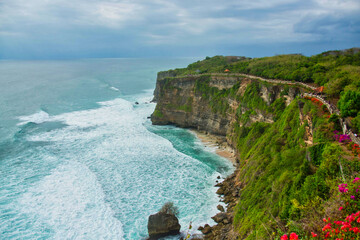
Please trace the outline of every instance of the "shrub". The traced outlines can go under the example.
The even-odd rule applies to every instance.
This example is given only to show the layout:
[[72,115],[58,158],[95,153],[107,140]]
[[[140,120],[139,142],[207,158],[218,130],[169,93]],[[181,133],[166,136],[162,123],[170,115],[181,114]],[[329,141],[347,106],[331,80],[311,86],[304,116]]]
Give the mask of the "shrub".
[[341,131],[342,129],[340,123],[339,116],[336,114],[332,114],[328,120],[329,122],[334,124],[334,129],[338,131]]
[[179,211],[177,207],[175,206],[173,202],[166,202],[162,207],[159,212],[169,214],[175,215],[177,218],[179,214]]
[[360,112],[359,112],[356,117],[352,120],[353,127],[357,133],[360,133]]
[[342,94],[338,103],[338,106],[340,110],[343,117],[349,117],[347,116],[356,117],[358,113],[360,110],[360,92],[357,92],[349,90]]

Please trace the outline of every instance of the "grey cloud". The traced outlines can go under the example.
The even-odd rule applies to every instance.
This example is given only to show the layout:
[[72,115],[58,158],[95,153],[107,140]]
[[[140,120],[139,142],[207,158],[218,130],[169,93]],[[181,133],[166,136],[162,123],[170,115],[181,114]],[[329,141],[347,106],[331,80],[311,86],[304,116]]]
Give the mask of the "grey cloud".
[[[178,52],[194,55],[194,51],[200,52],[227,51],[232,48],[236,50],[241,46],[294,44],[321,41],[330,37],[335,38],[340,43],[344,42],[340,33],[346,34],[346,42],[353,45],[357,43],[356,39],[359,34],[359,9],[353,8],[348,8],[338,0],[333,0],[335,4],[328,4],[329,0],[302,1],[298,0],[231,0],[227,1],[209,0],[175,0],[171,1],[165,0],[135,0],[131,1],[119,0],[54,0],[50,1],[40,0],[1,0],[0,5],[0,44],[7,47],[0,50],[0,57],[11,56],[19,44],[25,55],[26,51],[33,56],[47,51],[53,55],[59,54],[59,49],[70,56],[89,54],[89,56],[103,56],[109,53],[121,56],[154,54],[156,48],[158,52],[170,52],[171,47],[179,48]],[[355,5],[356,0],[343,0]]]
[[359,40],[360,34],[360,15],[335,16],[329,15],[321,16],[306,17],[301,21],[294,25],[294,31],[301,33],[307,33],[319,36],[325,40],[326,38],[337,39],[342,40],[340,39],[353,38]]

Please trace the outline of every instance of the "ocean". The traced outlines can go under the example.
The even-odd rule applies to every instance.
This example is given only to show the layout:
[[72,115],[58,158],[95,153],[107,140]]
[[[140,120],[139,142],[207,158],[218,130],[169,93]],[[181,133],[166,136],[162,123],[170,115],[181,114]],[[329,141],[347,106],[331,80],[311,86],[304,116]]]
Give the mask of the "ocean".
[[219,201],[214,185],[218,176],[225,177],[235,170],[229,161],[216,155],[213,150],[205,147],[189,130],[168,126],[153,126],[148,118],[155,108],[155,103],[151,103],[157,71],[183,67],[195,60],[187,58],[174,59],[94,59],[51,61],[0,61],[0,239],[145,239],[147,235],[147,224],[148,216],[158,211],[165,202],[172,201],[179,209],[179,217],[182,232],[187,232],[189,223],[194,223],[190,233],[197,233],[197,227],[206,223],[214,224],[210,217],[216,214]]

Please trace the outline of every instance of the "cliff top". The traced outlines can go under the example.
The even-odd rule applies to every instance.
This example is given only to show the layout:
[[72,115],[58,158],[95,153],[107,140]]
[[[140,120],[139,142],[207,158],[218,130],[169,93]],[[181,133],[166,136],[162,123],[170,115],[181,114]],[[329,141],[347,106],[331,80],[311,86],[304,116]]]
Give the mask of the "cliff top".
[[360,48],[351,48],[351,49],[331,51],[324,52],[313,56],[307,57],[300,54],[277,55],[272,57],[252,58],[233,56],[221,56],[207,57],[203,60],[190,64],[186,68],[171,70],[164,72],[160,72],[158,76],[167,77],[173,77],[178,76],[211,73],[243,73],[271,79],[279,79],[309,83],[313,83],[319,86],[325,86],[325,92],[329,97],[339,99],[341,92],[350,90],[360,92]]

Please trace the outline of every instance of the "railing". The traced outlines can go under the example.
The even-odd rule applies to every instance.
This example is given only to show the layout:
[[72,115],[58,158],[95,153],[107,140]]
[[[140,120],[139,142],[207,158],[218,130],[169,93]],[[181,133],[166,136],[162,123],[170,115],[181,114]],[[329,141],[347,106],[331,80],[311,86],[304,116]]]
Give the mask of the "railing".
[[[339,116],[340,116],[340,111],[333,105],[320,96],[314,94],[308,93],[304,93],[303,96],[306,97],[312,97],[317,99],[325,105],[328,109],[331,114],[335,113],[336,114]],[[360,145],[360,141],[358,137],[355,136],[351,129],[347,129],[347,126],[345,122],[341,117],[339,120],[342,128],[343,134],[345,134],[349,135],[352,141],[357,144]]]
[[322,97],[318,95],[309,93],[304,93],[303,96],[306,97],[312,97],[317,99],[325,105],[331,114],[336,113],[334,114],[340,115],[340,111],[332,104],[329,102],[328,102]]

